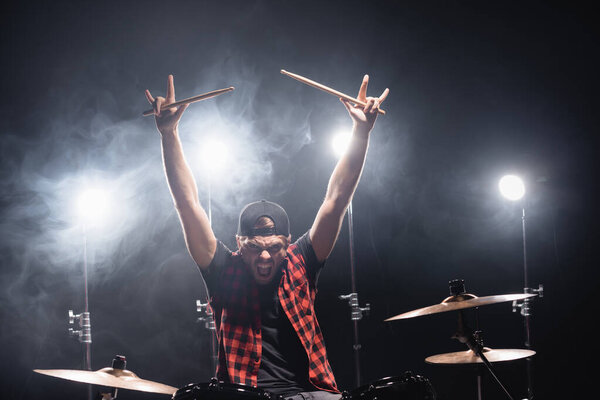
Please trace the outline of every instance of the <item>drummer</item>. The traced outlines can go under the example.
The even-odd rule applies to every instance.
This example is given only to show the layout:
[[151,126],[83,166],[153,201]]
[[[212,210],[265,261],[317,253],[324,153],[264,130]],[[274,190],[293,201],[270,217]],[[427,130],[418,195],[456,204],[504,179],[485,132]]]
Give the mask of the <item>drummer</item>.
[[341,99],[353,123],[353,135],[348,150],[339,160],[331,175],[324,200],[309,231],[292,243],[288,215],[278,204],[263,200],[247,204],[240,213],[236,239],[238,248],[233,252],[215,237],[206,213],[199,201],[195,180],[184,156],[177,125],[188,105],[162,110],[161,105],[175,102],[173,77],[169,75],[166,97],[153,97],[148,90],[145,95],[154,108],[156,125],[161,136],[163,160],[168,184],[181,221],[187,247],[207,283],[218,330],[219,343],[217,377],[226,382],[249,385],[289,398],[325,400],[338,399],[340,395],[326,352],[323,336],[314,312],[317,277],[336,241],[346,211],[359,181],[365,160],[371,131],[377,118],[378,108],[388,94],[387,88],[379,98],[367,97],[368,76],[364,76],[357,98],[367,106],[357,106]]

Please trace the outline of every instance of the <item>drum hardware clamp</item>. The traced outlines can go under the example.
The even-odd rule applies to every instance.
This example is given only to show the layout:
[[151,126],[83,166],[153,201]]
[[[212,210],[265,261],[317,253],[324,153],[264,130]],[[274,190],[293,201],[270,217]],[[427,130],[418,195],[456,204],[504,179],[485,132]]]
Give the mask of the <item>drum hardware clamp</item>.
[[197,322],[204,322],[206,329],[216,331],[216,327],[214,317],[214,313],[210,307],[208,303],[202,303],[201,300],[196,300],[197,311],[201,315],[197,318]]
[[[532,315],[532,299],[526,298],[520,302],[516,300],[512,302],[512,312],[517,312],[520,308],[520,314],[525,317]],[[539,284],[537,289],[528,288],[524,288],[524,293],[531,294],[537,294],[539,298],[543,298],[544,288],[543,284]]]
[[68,330],[70,336],[76,336],[81,343],[92,343],[90,312],[83,312],[79,314],[74,314],[72,310],[68,310],[69,321],[69,325],[73,325],[77,319],[80,329],[76,329],[70,328]]
[[361,320],[364,315],[368,316],[370,312],[370,304],[366,303],[365,307],[359,307],[358,293],[351,293],[347,295],[340,295],[337,297],[341,300],[347,300],[349,305],[351,309],[351,320],[356,321]]

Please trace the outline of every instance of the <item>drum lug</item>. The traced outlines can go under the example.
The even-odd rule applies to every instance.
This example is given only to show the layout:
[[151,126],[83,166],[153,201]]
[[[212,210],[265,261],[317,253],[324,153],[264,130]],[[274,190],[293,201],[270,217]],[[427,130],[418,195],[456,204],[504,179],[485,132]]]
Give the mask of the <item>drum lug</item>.
[[216,377],[212,377],[208,385],[209,390],[219,390],[220,386],[219,381]]

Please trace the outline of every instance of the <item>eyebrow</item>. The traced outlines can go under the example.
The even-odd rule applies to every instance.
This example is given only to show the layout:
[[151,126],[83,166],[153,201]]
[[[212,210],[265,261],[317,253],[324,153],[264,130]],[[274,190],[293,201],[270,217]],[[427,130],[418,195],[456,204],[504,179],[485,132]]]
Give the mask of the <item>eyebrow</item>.
[[283,245],[285,244],[280,241],[275,241],[277,242],[267,244],[264,246],[254,241],[251,240],[253,239],[248,239],[247,244],[249,245],[253,245],[262,248],[270,248],[276,246],[285,246]]

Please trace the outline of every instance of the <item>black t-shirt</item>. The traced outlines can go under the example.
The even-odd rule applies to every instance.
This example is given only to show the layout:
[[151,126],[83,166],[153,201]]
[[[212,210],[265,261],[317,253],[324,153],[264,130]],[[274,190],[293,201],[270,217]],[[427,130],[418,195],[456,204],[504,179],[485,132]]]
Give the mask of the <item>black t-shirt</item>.
[[[262,352],[261,362],[258,374],[258,387],[276,394],[289,396],[302,391],[311,391],[316,389],[309,383],[308,374],[308,356],[281,305],[278,295],[278,288],[283,272],[279,271],[271,283],[259,287],[260,306],[261,312]],[[306,262],[307,271],[309,278],[315,285],[324,263],[319,263],[315,254],[307,232],[294,243]],[[217,271],[228,263],[233,253],[220,241],[212,262],[205,277],[209,291],[216,286],[215,280],[218,275]]]

